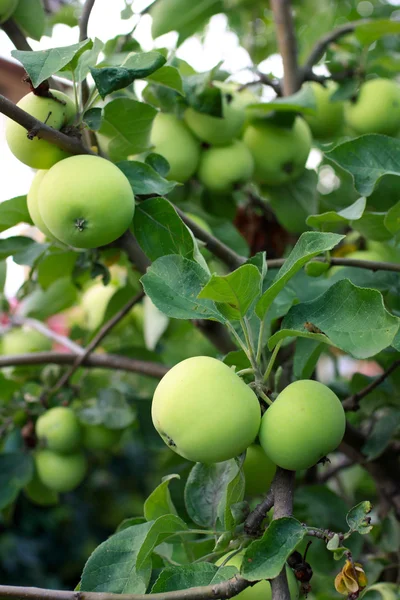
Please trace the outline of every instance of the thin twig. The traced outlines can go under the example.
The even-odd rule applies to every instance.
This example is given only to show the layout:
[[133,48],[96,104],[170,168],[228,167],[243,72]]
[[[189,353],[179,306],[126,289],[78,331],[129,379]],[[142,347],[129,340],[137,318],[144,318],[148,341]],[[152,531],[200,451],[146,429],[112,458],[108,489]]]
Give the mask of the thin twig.
[[342,404],[343,408],[347,411],[356,411],[360,408],[359,404],[361,400],[369,394],[388,378],[400,365],[400,358],[391,364],[389,368],[385,371],[373,381],[360,391],[355,393],[344,400]]
[[7,22],[2,23],[1,27],[15,47],[16,49],[24,51],[32,51],[32,48],[25,37],[23,33],[15,21],[11,18],[6,21]]
[[70,350],[75,354],[80,355],[84,355],[84,349],[72,340],[52,330],[41,321],[28,317],[26,318],[18,316],[11,317],[11,324],[18,326],[26,326],[37,331],[49,339],[52,340]]
[[282,95],[281,85],[279,80],[273,78],[259,71],[255,71],[259,79],[242,84],[238,89],[239,92],[249,87],[256,85],[261,85],[259,84],[265,85],[273,89],[273,90],[278,96]]
[[336,475],[343,470],[351,467],[355,462],[347,457],[343,457],[338,463],[329,468],[323,469],[325,470],[318,475],[318,483],[326,483],[330,479]]
[[194,587],[181,590],[151,594],[117,594],[105,592],[94,592],[50,590],[28,587],[0,586],[0,597],[3,599],[8,598],[12,598],[20,600],[215,600],[224,598],[228,599],[238,594],[245,589],[253,584],[253,582],[249,582],[237,575],[232,578],[224,582],[212,585]]
[[[126,371],[149,376],[160,380],[168,371],[169,367],[160,363],[133,359],[124,356],[113,354],[90,354],[84,361],[83,366],[87,367]],[[0,356],[0,368],[12,366],[31,366],[47,364],[69,365],[74,363],[78,355],[72,353],[50,352],[38,352],[26,354],[14,355]]]
[[55,393],[67,383],[69,379],[84,362],[106,336],[128,313],[133,307],[136,304],[143,298],[145,292],[141,291],[136,295],[110,319],[104,325],[79,356],[77,356],[71,367],[61,376],[59,380],[54,386],[51,391],[51,393]]
[[301,87],[300,74],[297,57],[297,43],[292,12],[291,0],[271,0],[271,7],[273,14],[276,27],[276,34],[279,51],[282,57],[284,72],[283,83],[282,87],[284,96],[292,95]]
[[92,9],[95,3],[95,0],[86,0],[86,1],[83,7],[81,16],[79,24],[79,42],[86,40],[88,37],[88,25]]
[[[362,268],[371,270],[375,272],[381,270],[385,271],[400,272],[400,263],[394,263],[379,261],[374,261],[345,258],[330,257],[329,260],[324,257],[315,257],[312,261],[327,263],[331,266],[338,266]],[[266,263],[269,269],[276,269],[282,267],[286,260],[285,258],[278,258],[276,259],[270,259],[266,261]]]
[[274,503],[274,496],[272,488],[267,494],[262,502],[258,504],[245,520],[244,526],[244,530],[247,535],[254,536],[258,536],[260,532],[260,527],[262,522],[271,508],[273,507]]

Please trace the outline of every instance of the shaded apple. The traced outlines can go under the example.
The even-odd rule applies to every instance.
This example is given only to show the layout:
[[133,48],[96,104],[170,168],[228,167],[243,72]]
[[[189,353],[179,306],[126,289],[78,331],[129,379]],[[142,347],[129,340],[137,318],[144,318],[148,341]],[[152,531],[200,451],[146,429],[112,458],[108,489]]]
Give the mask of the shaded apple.
[[241,141],[235,140],[232,144],[224,146],[215,146],[204,150],[201,156],[198,172],[198,178],[205,187],[214,192],[219,193],[226,193],[232,191],[235,185],[247,182],[251,179],[254,168],[254,162],[251,153],[245,144]]
[[55,407],[48,410],[39,417],[36,423],[35,429],[38,440],[49,449],[61,453],[69,453],[77,450],[80,445],[82,437],[82,433],[80,424],[73,410],[67,407]]

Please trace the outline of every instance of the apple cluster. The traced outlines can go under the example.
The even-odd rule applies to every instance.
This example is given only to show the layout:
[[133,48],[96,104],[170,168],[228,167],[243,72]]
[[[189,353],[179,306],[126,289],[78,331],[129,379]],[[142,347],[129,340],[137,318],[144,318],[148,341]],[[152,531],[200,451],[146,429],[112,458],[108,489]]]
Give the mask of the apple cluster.
[[35,476],[25,489],[26,494],[33,502],[43,505],[50,505],[58,502],[58,494],[73,491],[83,480],[87,471],[87,461],[84,449],[93,451],[110,450],[120,441],[122,430],[110,429],[101,424],[93,425],[81,424],[73,410],[67,407],[55,407],[48,410],[37,419],[35,429],[38,445],[35,451]]
[[[56,240],[73,248],[94,248],[111,243],[125,232],[131,224],[135,207],[135,199],[130,183],[120,169],[111,162],[98,156],[90,155],[71,156],[60,148],[36,135],[32,136],[20,125],[12,120],[8,120],[6,128],[6,137],[9,148],[20,161],[38,171],[31,186],[28,196],[28,209],[33,222],[43,234],[51,240]],[[49,96],[39,96],[29,92],[17,105],[36,118],[56,130],[60,130],[71,124],[75,116],[75,105],[67,95],[52,89]]]
[[[203,356],[197,356],[183,361],[174,366],[162,379],[155,390],[152,406],[152,417],[154,426],[169,447],[183,457],[194,462],[211,463],[224,461],[235,457],[247,450],[244,470],[253,493],[266,489],[273,478],[276,466],[293,471],[309,468],[338,447],[343,437],[345,429],[345,414],[341,402],[331,389],[319,382],[311,380],[301,380],[293,382],[284,389],[262,416],[259,400],[254,392],[229,366],[214,358]],[[263,466],[263,481],[257,481],[253,466],[261,461]],[[257,436],[261,447],[253,444]]]

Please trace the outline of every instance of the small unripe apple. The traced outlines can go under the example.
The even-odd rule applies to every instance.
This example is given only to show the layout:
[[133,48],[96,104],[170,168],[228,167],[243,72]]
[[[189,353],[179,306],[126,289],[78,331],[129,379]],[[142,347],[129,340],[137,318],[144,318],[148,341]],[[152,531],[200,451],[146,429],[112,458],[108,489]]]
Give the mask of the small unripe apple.
[[[257,583],[253,586],[247,588],[237,595],[238,600],[272,600],[272,592],[270,582],[266,580],[264,580]],[[295,576],[291,568],[286,565],[286,574],[287,576],[291,600],[297,600],[299,591],[298,584]],[[245,552],[243,551],[235,555],[226,562],[224,566],[231,566],[236,567],[240,572]],[[230,553],[227,554],[218,559],[215,564],[220,567],[225,560],[226,560]]]
[[11,17],[17,6],[19,0],[0,0],[0,23],[2,23]]
[[45,444],[47,448],[53,451],[61,453],[69,453],[77,450],[80,445],[82,437],[82,431],[78,420],[73,410],[67,407],[56,407],[48,410],[39,417],[36,423],[35,429],[38,440]]
[[400,86],[396,81],[382,78],[366,81],[361,87],[357,99],[353,102],[348,102],[346,106],[345,115],[348,125],[358,134],[376,133],[394,136],[400,130]]
[[24,492],[29,499],[34,503],[41,506],[51,506],[57,504],[59,500],[59,497],[57,492],[46,487],[35,472],[34,476],[30,483],[24,488]]
[[120,429],[110,429],[102,425],[85,425],[83,429],[83,443],[86,448],[90,450],[107,450],[112,448],[120,441],[123,431]]
[[263,416],[259,435],[260,443],[268,457],[277,465],[282,468],[294,471],[308,468],[316,464],[319,460],[338,447],[344,436],[346,422],[344,410],[340,401],[336,394],[323,384],[313,380],[299,380],[288,385],[279,395]]
[[87,462],[84,453],[64,454],[59,454],[47,449],[37,451],[35,458],[36,467],[38,475],[43,484],[50,489],[61,493],[71,491],[77,487],[84,479],[87,469]]
[[10,355],[49,351],[52,347],[52,342],[42,334],[36,331],[26,327],[16,328],[9,331],[2,336],[1,345],[2,354],[6,355]]
[[232,191],[235,185],[240,183],[244,183],[251,179],[254,168],[254,162],[251,153],[245,144],[241,141],[235,140],[232,144],[224,146],[215,146],[204,150],[201,156],[198,172],[199,179],[205,187],[214,192],[219,193],[226,193]]
[[[59,161],[67,157],[68,153],[49,142],[36,136],[30,140],[26,129],[9,118],[6,125],[6,139],[11,152],[23,163],[33,168],[40,169],[48,169]],[[75,106],[71,99],[65,94],[56,90],[50,90],[55,98],[43,97],[30,93],[25,96],[18,102],[17,106],[54,129],[60,130],[64,126],[71,122],[75,114]]]
[[344,107],[343,102],[332,102],[331,98],[338,87],[336,83],[330,82],[324,86],[316,82],[311,82],[309,85],[313,90],[316,102],[316,114],[308,115],[304,117],[310,128],[313,136],[317,139],[324,139],[338,135],[341,131],[344,121]]
[[303,118],[297,116],[292,127],[284,128],[271,123],[267,119],[254,122],[247,127],[243,139],[253,157],[255,165],[254,177],[260,184],[275,185],[282,185],[297,178],[304,170],[311,147],[312,139],[310,130]]
[[243,465],[244,476],[245,474],[246,495],[254,496],[255,495],[265,494],[268,490],[274,477],[276,470],[276,465],[267,456],[261,446],[253,444],[247,448],[245,461]]
[[46,226],[43,220],[39,211],[38,204],[38,191],[41,183],[43,179],[47,172],[47,170],[39,170],[36,174],[33,180],[27,196],[27,205],[30,216],[34,224],[45,236],[51,240],[55,240],[54,237]]
[[194,462],[212,463],[224,461],[239,455],[255,440],[260,424],[260,406],[255,394],[232,369],[220,361],[206,356],[197,356],[182,361],[173,367],[163,378],[158,385],[154,394],[152,406],[152,414],[153,424],[167,445],[178,454]]
[[239,99],[232,92],[222,92],[222,118],[199,112],[191,108],[186,109],[184,117],[187,124],[194,134],[201,140],[213,145],[224,145],[228,144],[236,137],[240,134],[245,118],[245,108]]
[[67,158],[53,166],[43,178],[38,191],[40,213],[46,226],[52,234],[67,245],[77,248],[94,248],[111,243],[123,234],[131,224],[135,207],[134,194],[127,178],[118,167],[111,162],[100,157],[88,155],[80,155]]
[[101,283],[96,283],[87,289],[82,296],[82,305],[85,315],[84,326],[90,330],[97,329],[103,321],[107,308],[109,302],[117,290],[116,286],[109,284],[105,286]]
[[170,166],[170,170],[165,178],[183,183],[193,176],[197,168],[200,157],[200,145],[198,141],[183,121],[173,114],[159,112],[154,120],[151,133],[151,143],[154,145],[153,152],[160,154],[167,160]]

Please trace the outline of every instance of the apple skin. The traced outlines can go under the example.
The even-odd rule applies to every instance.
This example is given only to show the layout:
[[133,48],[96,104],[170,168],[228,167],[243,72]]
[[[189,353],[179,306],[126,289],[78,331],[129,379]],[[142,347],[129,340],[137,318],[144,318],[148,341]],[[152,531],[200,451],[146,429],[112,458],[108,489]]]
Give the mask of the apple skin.
[[193,133],[202,141],[212,145],[225,145],[230,143],[235,137],[239,136],[243,125],[245,121],[245,109],[242,102],[236,95],[229,92],[222,92],[222,98],[223,116],[222,118],[199,112],[191,108],[187,108],[184,115],[185,121]]
[[39,417],[36,423],[35,429],[36,435],[40,442],[43,442],[48,449],[60,453],[70,453],[78,449],[81,443],[82,435],[81,427],[74,411],[67,407],[56,407],[48,410]]
[[345,110],[345,117],[348,124],[357,134],[377,133],[394,136],[400,130],[400,86],[395,81],[382,78],[366,81],[361,87],[359,94],[355,102],[347,102]]
[[[23,163],[33,168],[40,169],[48,169],[59,161],[69,156],[69,154],[48,141],[35,137],[30,141],[27,136],[27,130],[16,122],[8,118],[6,126],[6,139],[11,152]],[[57,130],[59,130],[74,119],[75,113],[75,106],[71,99],[63,93],[56,90],[51,90],[51,93],[57,98],[64,101],[65,105],[52,98],[40,97],[30,93],[23,97],[16,105],[36,118]]]
[[174,115],[165,113],[159,112],[154,120],[151,135],[151,142],[154,146],[153,152],[160,154],[167,160],[170,166],[170,170],[165,178],[183,183],[193,176],[197,168],[200,157],[200,145],[198,141],[183,121]]
[[52,490],[45,486],[39,478],[36,472],[35,472],[34,476],[30,483],[24,488],[24,492],[27,497],[35,504],[42,506],[50,506],[54,505],[58,503],[59,499],[58,493]]
[[182,361],[173,367],[162,379],[155,390],[152,406],[152,417],[154,426],[168,446],[178,454],[189,460],[196,462],[213,463],[228,460],[240,454],[254,441],[260,427],[260,406],[255,394],[232,369],[220,361],[206,356],[197,356]]
[[83,325],[90,330],[97,329],[103,321],[106,311],[109,302],[117,290],[116,286],[109,284],[105,287],[102,283],[98,283],[88,288],[84,293],[82,297],[82,305],[85,315],[85,319]]
[[87,470],[87,463],[85,455],[79,452],[72,454],[59,454],[47,449],[37,451],[35,458],[36,468],[40,479],[44,485],[50,489],[60,493],[72,491],[83,481]]
[[288,128],[279,127],[265,120],[259,120],[249,125],[246,129],[243,139],[253,156],[255,167],[254,177],[257,182],[273,186],[285,184],[297,178],[304,170],[311,147],[312,139],[309,127],[301,117],[297,117],[292,127]]
[[53,166],[43,178],[38,191],[40,213],[46,226],[55,237],[66,244],[75,248],[94,248],[111,243],[125,232],[131,224],[135,207],[134,195],[129,181],[119,168],[109,161],[100,157],[88,155],[80,155],[67,158]]
[[246,495],[251,496],[265,494],[268,490],[274,477],[276,470],[276,466],[267,456],[261,446],[253,444],[247,448],[245,461],[243,465],[243,471],[245,476],[246,488]]
[[311,380],[299,380],[288,385],[279,395],[263,416],[259,436],[261,445],[268,457],[281,468],[294,471],[308,468],[316,464],[319,460],[338,447],[344,436],[346,422],[344,410],[338,397],[326,386],[319,382]]
[[231,191],[237,183],[245,183],[251,179],[254,169],[254,163],[252,155],[246,145],[242,141],[236,140],[232,144],[224,146],[216,146],[204,150],[201,157],[198,172],[198,177],[202,184],[208,189],[217,193],[226,193]]
[[49,351],[52,347],[52,342],[42,334],[34,330],[23,327],[24,328],[13,329],[2,336],[1,345],[2,355],[11,355]]
[[0,0],[0,23],[2,23],[11,17],[17,6],[19,0]]
[[107,450],[112,448],[120,441],[123,431],[123,430],[109,429],[102,425],[85,425],[83,429],[83,443],[84,447],[90,450]]
[[[270,583],[266,580],[263,580],[251,587],[248,587],[237,595],[238,600],[272,600],[272,592]],[[299,588],[293,571],[286,564],[286,573],[288,581],[291,600],[298,600]],[[245,552],[243,551],[235,555],[226,562],[224,566],[235,566],[240,572]],[[219,567],[226,559],[230,553],[227,554],[218,559],[215,564]]]
[[45,236],[51,240],[55,240],[54,237],[46,226],[43,220],[39,211],[38,204],[38,191],[41,183],[43,179],[47,172],[47,170],[39,170],[36,174],[33,180],[29,191],[27,197],[27,205],[30,216],[34,224]]
[[329,82],[326,87],[316,82],[311,82],[309,85],[314,93],[316,104],[316,114],[308,115],[304,117],[310,128],[314,138],[323,140],[338,135],[343,127],[344,119],[344,106],[342,102],[331,102],[330,99],[333,94],[338,88],[337,84],[333,82]]

